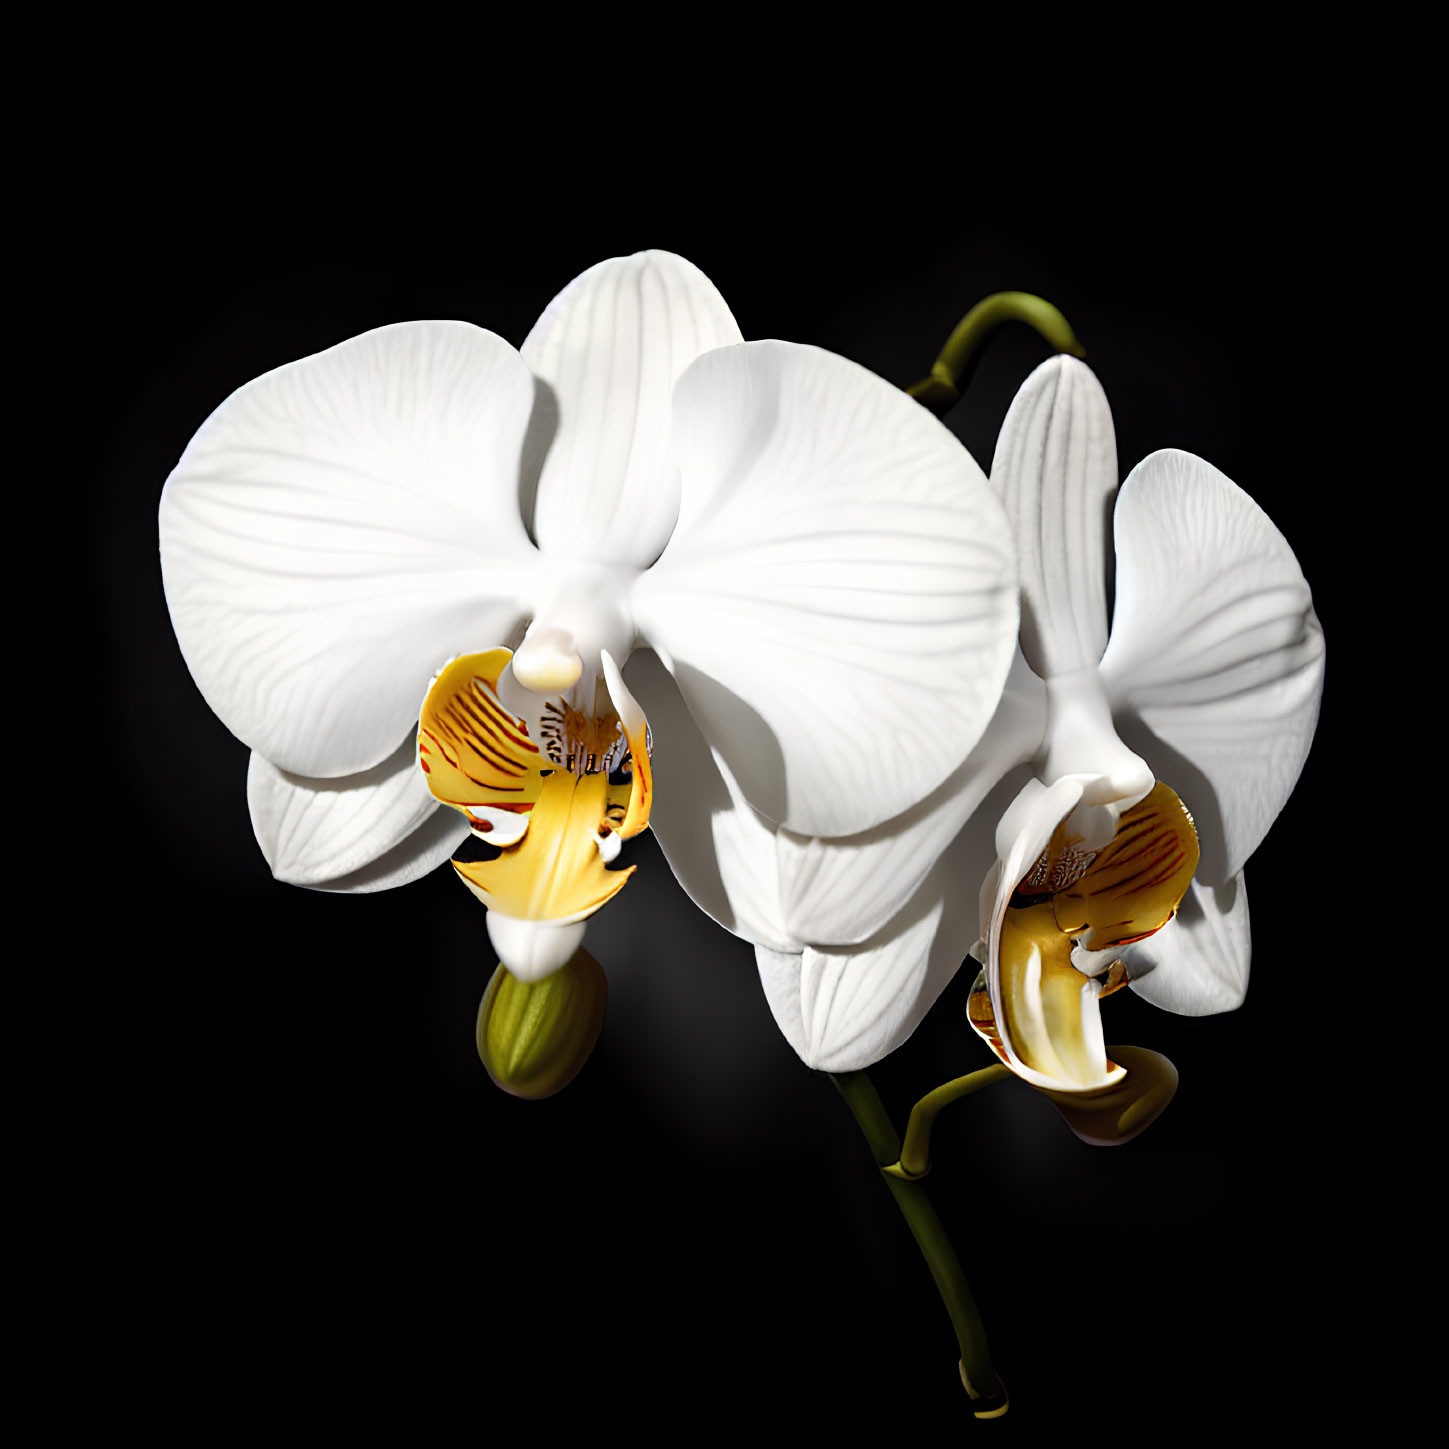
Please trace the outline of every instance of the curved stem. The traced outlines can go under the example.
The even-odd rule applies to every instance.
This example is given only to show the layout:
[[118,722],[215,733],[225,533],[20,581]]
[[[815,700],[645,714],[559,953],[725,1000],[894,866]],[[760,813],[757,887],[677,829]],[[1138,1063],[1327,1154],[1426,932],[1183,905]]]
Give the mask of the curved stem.
[[958,1338],[962,1380],[971,1398],[976,1418],[997,1418],[1007,1410],[1007,1396],[990,1356],[981,1318],[955,1250],[922,1184],[885,1174],[884,1169],[899,1160],[901,1143],[866,1071],[831,1075],[861,1128],[875,1160],[926,1261]]
[[910,1115],[898,1163],[883,1169],[889,1174],[909,1180],[923,1177],[930,1171],[930,1137],[935,1118],[944,1107],[987,1086],[1011,1076],[1009,1069],[1000,1064],[995,1064],[943,1084],[917,1102]]
[[927,377],[906,390],[939,417],[945,413],[960,399],[989,336],[1008,321],[1020,321],[1032,327],[1057,351],[1084,358],[1085,352],[1062,313],[1044,299],[1024,292],[1000,292],[987,297],[971,309],[952,332]]

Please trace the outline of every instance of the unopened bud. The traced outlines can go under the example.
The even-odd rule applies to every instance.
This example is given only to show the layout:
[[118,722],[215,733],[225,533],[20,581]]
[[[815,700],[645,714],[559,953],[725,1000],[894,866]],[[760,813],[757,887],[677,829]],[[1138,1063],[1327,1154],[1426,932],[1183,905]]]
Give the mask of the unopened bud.
[[580,948],[562,968],[535,982],[521,981],[500,963],[481,1001],[475,1035],[479,1055],[493,1081],[509,1094],[529,1099],[542,1099],[560,1091],[577,1075],[589,1058],[602,1030],[607,998],[607,983],[603,970],[589,953]]

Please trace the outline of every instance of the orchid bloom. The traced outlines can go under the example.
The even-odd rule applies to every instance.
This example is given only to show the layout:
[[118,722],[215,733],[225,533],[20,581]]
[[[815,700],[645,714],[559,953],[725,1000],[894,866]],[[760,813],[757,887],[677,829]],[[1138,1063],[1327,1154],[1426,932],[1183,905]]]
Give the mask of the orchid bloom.
[[[256,836],[276,877],[322,890],[367,891],[404,884],[446,860],[471,832],[498,853],[454,868],[489,909],[488,928],[505,966],[525,981],[547,976],[574,956],[588,915],[619,891],[633,869],[611,869],[621,840],[679,814],[669,792],[711,803],[715,777],[692,778],[680,762],[701,739],[749,808],[777,828],[829,836],[872,828],[935,789],[977,741],[997,703],[1018,627],[1014,569],[1006,520],[975,464],[948,431],[911,400],[857,365],[815,348],[776,341],[745,343],[719,292],[692,264],[662,251],[607,261],[582,274],[550,304],[520,349],[462,321],[388,325],[266,374],[233,393],[200,428],[165,486],[159,518],[167,604],[187,663],[210,707],[252,750],[247,794]],[[622,671],[636,648],[631,675],[666,679],[681,716],[650,721]]]
[[[1144,998],[1185,1015],[1231,1010],[1245,994],[1250,943],[1242,868],[1291,792],[1311,743],[1322,679],[1323,639],[1295,556],[1259,507],[1211,465],[1181,452],[1148,457],[1123,484],[1115,517],[1118,553],[1116,621],[1108,644],[1104,523],[1118,477],[1110,413],[1099,383],[1083,364],[1061,355],[1040,367],[1021,389],[1003,425],[990,479],[1012,522],[1022,570],[1022,635],[998,707],[975,750],[925,799],[874,828],[829,837],[778,825],[753,810],[725,760],[702,739],[662,670],[637,681],[653,713],[674,723],[675,758],[659,765],[711,783],[707,791],[671,792],[670,816],[693,816],[660,836],[676,874],[704,910],[755,945],[761,978],[776,1021],[808,1066],[836,1072],[867,1068],[907,1039],[975,943],[993,962],[972,1002],[972,1023],[1013,1070],[1066,1105],[1070,1121],[1095,1140],[1124,1140],[1122,1123],[1139,1130],[1170,1096],[1176,1078],[1166,1060],[1136,1047],[1116,1049],[1133,1070],[1130,1085],[1102,1047],[1098,995],[1127,982]],[[1048,943],[1017,928],[1043,921],[1016,912],[1035,887],[1037,904],[1056,903]],[[1133,838],[1154,867],[1138,891]],[[1148,759],[1184,792],[1182,801],[1157,781]],[[1131,975],[1118,961],[1131,937],[1152,937],[1130,947]],[[1015,954],[1003,980],[1001,937]],[[1055,967],[1042,985],[1042,944]]]
[[1322,685],[1324,644],[1307,585],[1288,543],[1251,498],[1209,463],[1170,449],[1148,456],[1123,481],[1115,503],[1116,603],[1108,636],[1104,523],[1117,480],[1114,434],[1105,394],[1089,368],[1060,356],[1038,368],[1019,392],[1002,427],[991,477],[1013,525],[1021,570],[1023,655],[1044,684],[1045,714],[1035,776],[1022,787],[994,832],[998,860],[980,893],[983,972],[970,1002],[971,1023],[1012,1071],[1052,1096],[1078,1134],[1093,1142],[1126,1141],[1170,1100],[1177,1076],[1165,1059],[1136,1047],[1105,1050],[1099,1000],[1122,984],[1165,1009],[1191,1016],[1232,1010],[1246,994],[1250,948],[1244,865],[1291,794],[1312,742]]

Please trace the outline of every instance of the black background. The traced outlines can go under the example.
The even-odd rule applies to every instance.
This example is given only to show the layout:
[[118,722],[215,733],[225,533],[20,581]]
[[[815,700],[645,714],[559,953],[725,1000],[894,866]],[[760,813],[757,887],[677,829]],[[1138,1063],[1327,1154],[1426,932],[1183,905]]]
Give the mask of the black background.
[[[760,1430],[842,1444],[907,1426],[1023,1442],[1070,1425],[1094,1437],[1299,1417],[1360,1393],[1337,1376],[1342,1258],[1343,1180],[1326,1150],[1322,1095],[1307,1091],[1341,1008],[1314,973],[1323,886],[1304,884],[1330,833],[1350,621],[1330,499],[1347,471],[1309,298],[1343,286],[1332,189],[1310,178],[1187,165],[1162,184],[1063,178],[1024,197],[985,179],[929,191],[879,178],[755,192],[740,171],[725,192],[669,184],[623,196],[524,179],[500,196],[483,166],[442,186],[393,164],[367,188],[232,178],[182,164],[128,174],[119,157],[41,231],[52,310],[54,505],[94,711],[74,747],[106,751],[102,801],[72,800],[71,863],[54,1087],[66,1126],[50,1138],[47,1336],[108,1401],[144,1400],[153,1422],[180,1429],[268,1413],[350,1429],[402,1408],[423,1437],[462,1406],[481,1432],[533,1422],[546,1434],[624,1431],[647,1443]],[[561,1097],[521,1104],[493,1089],[473,1051],[473,1014],[493,964],[480,909],[447,871],[380,897],[335,898],[274,883],[252,839],[245,801],[246,752],[201,702],[169,631],[157,562],[155,512],[163,481],[197,425],[230,390],[265,370],[389,321],[458,316],[519,343],[550,296],[593,261],[652,245],[686,254],[718,284],[747,336],[815,342],[904,385],[923,375],[956,319],[983,294],[1020,287],[1055,301],[1074,324],[1114,407],[1121,470],[1163,445],[1199,452],[1260,500],[1298,553],[1329,640],[1328,680],[1318,740],[1294,798],[1249,867],[1255,970],[1247,1005],[1226,1018],[1174,1019],[1121,992],[1105,1007],[1108,1039],[1164,1050],[1182,1072],[1177,1100],[1145,1137],[1115,1152],[1080,1145],[1044,1099],[1011,1082],[953,1109],[938,1125],[932,1190],[965,1260],[1014,1404],[1009,1421],[977,1428],[966,1417],[951,1331],[909,1237],[830,1081],[803,1068],[772,1023],[746,947],[693,910],[647,837],[631,847],[640,872],[588,932],[612,985],[607,1026],[590,1066]],[[964,972],[910,1043],[874,1073],[899,1121],[918,1094],[987,1060],[963,1021]],[[1046,348],[1025,330],[1000,335],[949,423],[985,467],[1010,396]]]

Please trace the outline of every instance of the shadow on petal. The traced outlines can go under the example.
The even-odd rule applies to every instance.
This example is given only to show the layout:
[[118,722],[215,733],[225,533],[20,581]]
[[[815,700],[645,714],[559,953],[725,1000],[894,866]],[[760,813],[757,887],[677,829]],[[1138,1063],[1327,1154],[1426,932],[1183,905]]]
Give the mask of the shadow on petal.
[[708,674],[676,659],[671,670],[690,711],[705,738],[723,755],[748,801],[774,821],[788,815],[790,802],[785,761],[780,742],[770,724],[747,702]]
[[533,404],[522,444],[518,488],[520,515],[530,539],[537,546],[538,541],[534,523],[538,485],[544,463],[559,428],[560,409],[556,391],[547,381],[535,375]]

